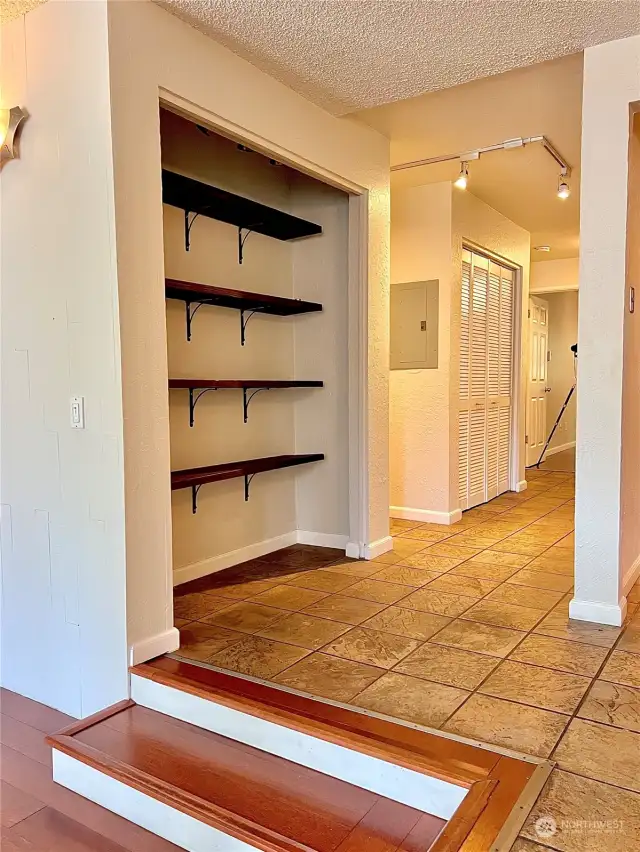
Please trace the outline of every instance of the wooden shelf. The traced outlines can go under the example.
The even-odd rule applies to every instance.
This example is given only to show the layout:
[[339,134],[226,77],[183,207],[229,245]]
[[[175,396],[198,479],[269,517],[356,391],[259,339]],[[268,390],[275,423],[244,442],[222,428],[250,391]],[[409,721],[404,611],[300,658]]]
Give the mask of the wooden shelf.
[[[322,311],[322,305],[318,303],[220,287],[172,279],[165,279],[165,294],[168,299],[184,301],[186,306],[187,340],[191,340],[191,323],[196,312],[203,305],[223,307],[240,311],[241,325],[241,342],[244,346],[246,323],[255,312],[279,316],[287,316]],[[192,304],[197,305],[192,310]]]
[[[248,419],[248,410],[250,402],[257,393],[266,390],[288,388],[310,388],[323,387],[323,381],[269,380],[228,380],[206,379],[170,379],[168,385],[170,389],[189,389],[189,404],[190,426],[194,427],[194,416],[196,404],[204,394],[221,389],[242,389],[243,395],[243,415],[245,424]],[[254,392],[248,394],[249,389]]]
[[171,472],[171,490],[177,490],[187,488],[192,488],[192,507],[194,514],[197,509],[197,495],[200,487],[205,484],[235,478],[245,477],[245,500],[248,500],[250,483],[254,476],[258,473],[281,469],[308,463],[324,460],[324,454],[290,454],[232,462]]
[[164,169],[162,169],[163,202],[167,204],[184,210],[187,215],[191,213],[221,221],[247,231],[258,233],[280,240],[285,241],[307,237],[323,233],[319,225],[244,197]]

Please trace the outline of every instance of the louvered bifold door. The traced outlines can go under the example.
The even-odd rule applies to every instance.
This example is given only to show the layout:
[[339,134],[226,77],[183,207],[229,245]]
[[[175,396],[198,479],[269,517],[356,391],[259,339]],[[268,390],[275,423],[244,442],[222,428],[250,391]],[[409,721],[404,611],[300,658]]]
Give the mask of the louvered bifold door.
[[463,509],[469,508],[469,446],[470,358],[471,276],[471,265],[472,257],[471,252],[463,250],[462,269],[460,339],[459,409],[458,422],[459,507]]
[[510,489],[510,474],[512,419],[513,345],[514,313],[514,271],[501,266],[500,271],[500,298],[499,357],[499,395],[498,399],[499,415],[498,460],[498,495]]

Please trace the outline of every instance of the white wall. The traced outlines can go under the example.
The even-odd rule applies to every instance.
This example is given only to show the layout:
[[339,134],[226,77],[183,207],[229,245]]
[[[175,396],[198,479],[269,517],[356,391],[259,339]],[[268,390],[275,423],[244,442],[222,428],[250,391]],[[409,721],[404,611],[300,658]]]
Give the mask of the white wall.
[[579,257],[571,258],[532,262],[530,266],[530,294],[549,293],[560,291],[577,290],[579,285]]
[[404,370],[390,370],[390,485],[392,513],[425,511],[442,514],[443,523],[453,506],[449,486],[451,461],[449,455],[450,414],[449,391],[451,381],[450,354],[451,298],[452,278],[451,183],[446,182],[404,189],[394,189],[392,195],[391,218],[392,284],[439,279],[439,332],[437,369]]
[[620,556],[623,593],[627,594],[640,571],[640,110],[640,104],[636,104],[633,120],[633,131],[630,136],[629,161],[626,282],[627,298],[630,286],[635,288],[636,307],[633,314],[626,310],[624,322],[622,424],[621,535],[621,547]]
[[[626,302],[626,264],[629,125],[629,104],[640,99],[640,35],[587,49],[584,56],[581,213],[579,343],[576,494],[576,563],[575,594],[570,607],[571,617],[617,624],[622,622],[626,608],[620,559],[621,545],[623,459],[621,454],[623,382],[623,354]],[[623,473],[632,477],[637,474],[637,468]]]
[[[125,698],[128,692],[125,612],[123,448],[119,334],[107,43],[106,4],[52,2],[2,27],[2,106],[23,105],[30,114],[22,133],[20,158],[3,167],[0,192],[2,212],[2,680],[3,686],[78,717]],[[69,396],[85,397],[86,430],[70,429]]]
[[[463,242],[470,242],[510,260],[522,268],[521,284],[525,314],[528,295],[530,235],[467,191],[461,192],[446,182],[410,188],[394,189],[392,196],[392,283],[439,279],[439,335],[438,368],[434,370],[392,370],[390,381],[390,476],[392,513],[448,523],[458,508],[457,418],[459,377],[459,333]],[[524,480],[524,387],[514,408],[522,426],[518,480]]]
[[[578,324],[578,291],[573,291],[546,294],[545,298],[549,306],[548,348],[550,353],[548,365],[547,385],[552,389],[547,398],[547,411],[546,434],[550,433],[574,380],[575,359],[570,347],[577,342]],[[574,393],[570,401],[547,451],[566,447],[567,444],[575,444],[576,436],[576,394]]]
[[382,539],[388,534],[388,428],[388,141],[350,120],[334,118],[151,2],[109,3],[109,51],[111,80],[119,291],[122,327],[123,388],[127,514],[127,594],[129,643],[141,649],[140,655],[166,650],[173,642],[171,603],[171,503],[168,488],[169,467],[169,411],[166,386],[167,373],[158,104],[158,95],[202,121],[243,139],[254,148],[271,151],[281,161],[296,164],[335,183],[365,190],[364,218],[359,226],[369,238],[359,273],[367,286],[368,323],[362,334],[368,357],[368,382],[365,402],[368,503],[366,509],[367,542]]

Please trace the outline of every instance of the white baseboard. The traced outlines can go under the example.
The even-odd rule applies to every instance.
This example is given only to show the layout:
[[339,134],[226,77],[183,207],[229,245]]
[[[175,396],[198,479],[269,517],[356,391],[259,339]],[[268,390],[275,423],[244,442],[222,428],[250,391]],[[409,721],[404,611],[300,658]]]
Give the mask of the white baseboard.
[[446,525],[450,525],[459,521],[462,516],[462,510],[458,509],[448,512],[435,511],[409,507],[390,506],[390,514],[392,518],[408,520],[413,520],[425,523],[433,523]]
[[194,852],[255,852],[255,847],[228,835],[219,830],[104,773],[54,748],[53,753],[53,777],[54,781],[179,847]]
[[229,706],[132,674],[132,698],[138,704],[175,718],[336,778],[415,808],[420,809],[449,820],[467,792],[464,788],[433,776],[397,765],[296,729]]
[[622,593],[626,596],[640,576],[640,556],[639,554],[634,562],[627,571],[624,576],[622,582]]
[[346,550],[349,540],[348,535],[331,534],[308,531],[301,530],[297,530],[297,543],[308,545]]
[[389,551],[393,548],[393,540],[391,536],[386,536],[364,546],[364,553],[361,555],[368,560],[374,559],[383,554]]
[[516,493],[520,493],[526,491],[528,486],[528,484],[526,480],[522,480],[517,483],[515,490]]
[[255,559],[282,548],[298,543],[297,530],[262,541],[198,562],[175,569],[173,573],[173,582],[175,586],[242,563],[251,559]]
[[575,448],[577,442],[574,440],[548,449],[545,455],[545,458],[570,449]]
[[352,541],[348,541],[345,549],[345,553],[346,557],[354,559],[359,559],[363,557],[365,548],[364,544],[357,542]]
[[569,617],[572,619],[613,626],[620,627],[623,623],[626,616],[627,605],[626,598],[623,597],[617,605],[604,603],[595,601],[585,601],[574,598],[570,601],[569,608]]
[[162,632],[137,643],[130,647],[129,651],[130,665],[133,666],[161,655],[175,651],[180,647],[180,638],[178,628],[172,627]]

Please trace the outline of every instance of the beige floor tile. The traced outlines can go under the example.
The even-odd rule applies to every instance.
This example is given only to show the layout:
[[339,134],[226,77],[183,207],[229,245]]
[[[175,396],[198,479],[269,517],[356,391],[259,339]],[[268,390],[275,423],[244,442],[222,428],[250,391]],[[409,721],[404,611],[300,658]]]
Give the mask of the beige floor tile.
[[363,623],[364,627],[380,630],[397,635],[419,640],[426,641],[451,621],[449,617],[438,615],[428,612],[407,609],[394,606],[390,606]]
[[434,543],[448,538],[452,533],[441,530],[439,531],[429,530],[422,528],[415,528],[402,532],[399,537],[402,538],[411,539],[425,542],[426,543]]
[[397,519],[392,517],[390,520],[390,533],[392,536],[401,533],[402,531],[414,529],[420,526],[420,522],[412,520],[402,519]]
[[300,610],[313,604],[321,600],[326,597],[326,593],[292,586],[283,584],[274,587],[258,595],[252,597],[251,600],[257,603],[265,605],[293,611]]
[[381,562],[388,564],[394,564],[415,553],[422,550],[429,545],[427,542],[397,538],[393,538],[393,548],[385,553],[377,557],[372,561]]
[[218,579],[214,579],[215,588],[210,589],[210,592],[226,598],[232,598],[238,600],[242,600],[256,595],[272,588],[280,582],[280,577],[270,578],[253,579],[249,580],[245,579],[231,578],[226,582],[224,578],[225,573],[224,571],[214,576]]
[[547,545],[536,544],[529,542],[519,542],[509,538],[502,541],[494,545],[493,549],[502,552],[525,555],[530,557],[534,557],[540,555],[547,549]]
[[311,616],[301,612],[288,613],[272,624],[255,632],[263,637],[313,650],[319,649],[350,629],[350,625],[337,621]]
[[301,588],[330,593],[340,592],[357,582],[358,578],[350,575],[327,571],[323,569],[318,569],[307,573],[289,580],[287,585]]
[[456,687],[471,690],[475,689],[499,663],[499,658],[469,652],[454,648],[427,642],[402,661],[395,667],[395,671]]
[[248,633],[254,633],[282,618],[286,611],[272,607],[265,606],[249,601],[239,601],[203,619],[204,623],[212,624],[217,626]]
[[593,685],[581,707],[578,716],[589,720],[600,722],[640,733],[640,690],[618,684],[597,680]]
[[242,640],[215,654],[210,658],[210,662],[216,666],[263,679],[269,679],[298,661],[310,652],[306,649],[251,635],[245,635]]
[[569,592],[573,584],[573,578],[546,572],[534,571],[528,567],[521,570],[508,579],[507,582],[520,585],[536,588],[546,589],[565,593]]
[[365,663],[387,669],[391,668],[419,646],[419,641],[405,637],[365,627],[356,627],[338,638],[323,649],[323,653],[329,654],[358,662]]
[[412,568],[400,564],[391,566],[387,566],[372,576],[373,580],[391,583],[406,585],[414,588],[418,588],[425,585],[440,575],[438,572],[420,568]]
[[640,797],[636,794],[565,772],[554,770],[541,795],[534,806],[521,833],[529,839],[541,839],[535,827],[539,820],[552,817],[556,825],[556,832],[542,841],[547,847],[564,852],[640,852]]
[[581,719],[573,719],[570,724],[557,749],[554,756],[559,768],[635,791],[640,793],[640,734]]
[[359,598],[376,602],[382,604],[390,604],[395,603],[411,593],[411,588],[406,585],[383,582],[372,578],[368,578],[357,582],[348,589],[348,594],[350,597]]
[[567,602],[561,602],[559,608],[553,609],[533,631],[539,633],[585,644],[590,644],[608,648],[612,647],[622,631],[618,628],[569,619],[566,613]]
[[492,564],[488,562],[477,562],[477,557],[473,559],[465,561],[453,568],[448,573],[452,576],[462,576],[482,578],[496,581],[501,584],[509,577],[516,573],[519,569],[515,567],[498,564]]
[[446,572],[464,560],[458,557],[448,557],[438,556],[431,554],[427,551],[422,551],[408,557],[401,559],[400,564],[410,567],[422,568],[430,571],[437,572],[441,574]]
[[179,628],[185,627],[187,624],[191,624],[193,621],[193,619],[179,618],[174,617],[174,627]]
[[371,601],[339,595],[333,595],[325,598],[310,606],[305,608],[304,612],[317,617],[339,621],[353,625],[357,625],[370,618],[385,608],[385,606]]
[[547,668],[591,677],[595,676],[607,654],[608,649],[536,634],[530,634],[522,642],[510,655],[510,659],[528,663]]
[[335,573],[351,576],[357,578],[365,578],[371,576],[380,570],[381,565],[375,561],[353,560],[348,560],[344,559],[323,568],[322,570],[326,572]]
[[229,605],[233,599],[202,593],[191,593],[186,595],[174,598],[174,617],[190,620],[198,620],[212,613]]
[[[616,647],[617,650],[622,650],[640,655],[640,623],[633,622],[626,627],[622,636]],[[640,659],[637,664],[640,666]]]
[[358,695],[352,702],[358,706],[383,714],[399,718],[429,727],[439,727],[462,703],[470,693],[459,689],[391,672],[386,674]]
[[468,559],[480,552],[484,548],[476,547],[468,547],[458,546],[445,542],[432,545],[428,551],[431,555],[446,556],[462,559]]
[[640,666],[637,655],[624,651],[615,650],[611,655],[600,676],[604,680],[629,686],[640,688]]
[[526,631],[530,630],[539,621],[544,617],[545,612],[533,608],[484,599],[464,613],[463,617],[468,620]]
[[590,678],[547,669],[506,659],[479,688],[480,693],[563,713],[570,714],[574,712],[589,686]]
[[473,534],[475,529],[458,534],[448,539],[446,543],[456,546],[468,547],[479,551],[489,548],[494,544],[501,540],[500,537],[492,536],[482,536]]
[[525,838],[519,837],[511,848],[511,852],[548,852],[549,847],[544,847]]
[[449,732],[542,757],[548,757],[559,739],[568,721],[568,717],[557,713],[474,693],[446,724],[443,729]]
[[180,648],[178,653],[184,658],[199,660],[206,660],[215,653],[245,638],[245,634],[218,627],[197,622],[192,622],[180,630]]
[[504,583],[486,596],[486,601],[498,601],[503,603],[529,607],[546,613],[562,599],[563,593],[550,590],[534,589],[513,584]]
[[488,549],[469,560],[472,563],[484,563],[492,565],[499,565],[516,568],[522,568],[531,561],[531,557],[522,554],[504,553],[499,552],[492,549]]
[[340,701],[347,702],[382,675],[384,670],[371,666],[320,653],[315,653],[273,678],[275,682],[313,695]]
[[526,635],[522,632],[510,629],[461,620],[458,619],[445,627],[432,638],[434,642],[497,657],[505,657],[521,640]]
[[428,588],[449,593],[479,598],[487,594],[499,585],[499,581],[494,579],[469,577],[462,575],[454,575],[447,573],[434,580],[430,583]]
[[478,598],[446,593],[431,589],[427,586],[414,592],[401,601],[402,608],[415,609],[440,615],[454,617],[461,614],[476,602]]

